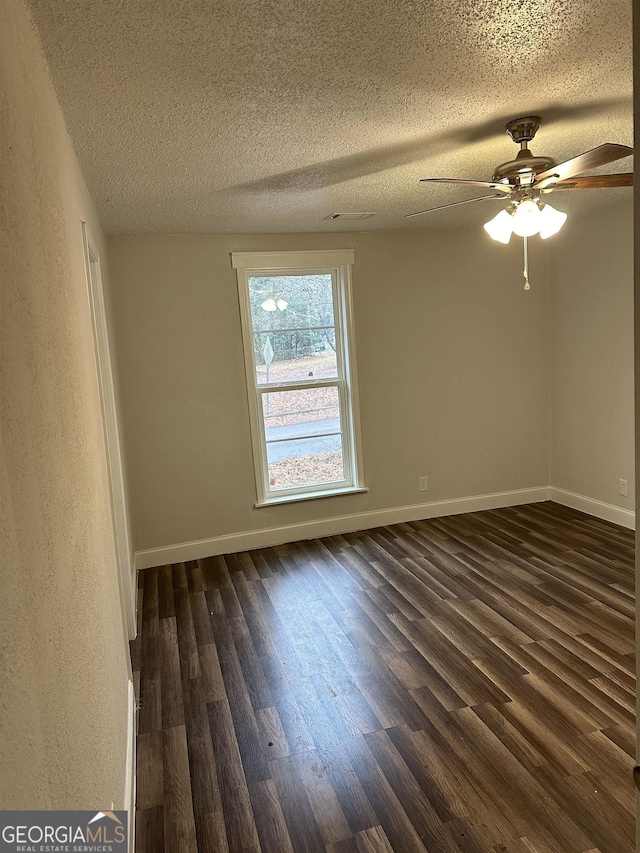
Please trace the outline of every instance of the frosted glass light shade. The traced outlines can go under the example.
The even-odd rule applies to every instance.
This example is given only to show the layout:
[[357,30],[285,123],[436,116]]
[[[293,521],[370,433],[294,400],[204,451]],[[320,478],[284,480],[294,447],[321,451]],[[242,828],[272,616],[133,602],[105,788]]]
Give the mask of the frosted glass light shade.
[[536,202],[531,199],[526,199],[519,203],[512,218],[512,227],[514,232],[518,235],[524,237],[529,237],[534,235],[539,232],[541,223],[541,211]]
[[493,218],[488,222],[484,224],[484,228],[487,232],[494,240],[507,244],[509,243],[513,229],[513,218],[506,209],[503,209]]
[[539,229],[540,237],[545,239],[557,233],[564,224],[567,218],[567,214],[557,210],[548,204],[545,204],[540,211],[540,225]]

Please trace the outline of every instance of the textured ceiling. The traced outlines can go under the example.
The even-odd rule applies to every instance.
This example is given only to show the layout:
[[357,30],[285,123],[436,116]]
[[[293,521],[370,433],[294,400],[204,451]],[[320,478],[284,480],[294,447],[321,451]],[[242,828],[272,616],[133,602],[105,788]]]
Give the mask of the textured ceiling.
[[[508,119],[537,112],[544,122],[531,148],[560,161],[605,141],[632,144],[631,0],[336,0],[31,0],[30,5],[80,163],[106,231],[113,233],[158,232],[275,232],[449,226],[483,222],[497,211],[492,201],[406,220],[404,214],[472,195],[461,188],[418,184],[419,177],[439,176],[489,179],[496,164],[512,158],[518,150],[503,132]],[[556,207],[576,213],[614,201],[631,189],[570,191],[554,196]],[[377,215],[363,222],[326,222],[329,213],[369,211]],[[628,158],[602,171],[631,171]]]

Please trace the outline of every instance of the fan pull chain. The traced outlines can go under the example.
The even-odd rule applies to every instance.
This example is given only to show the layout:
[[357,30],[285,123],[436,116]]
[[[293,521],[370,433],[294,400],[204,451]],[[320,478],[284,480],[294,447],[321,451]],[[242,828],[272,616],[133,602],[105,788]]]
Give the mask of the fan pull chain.
[[526,291],[530,290],[531,286],[529,281],[528,272],[528,239],[525,235],[523,239],[524,243],[524,269],[523,274],[525,282],[524,286],[524,290]]

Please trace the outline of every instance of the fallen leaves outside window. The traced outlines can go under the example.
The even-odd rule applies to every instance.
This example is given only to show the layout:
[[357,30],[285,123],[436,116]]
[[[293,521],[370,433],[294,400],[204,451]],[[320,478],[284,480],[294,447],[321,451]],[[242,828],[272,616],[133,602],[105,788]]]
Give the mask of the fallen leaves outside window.
[[335,482],[344,479],[342,451],[329,451],[312,455],[296,457],[269,464],[269,474],[272,488],[281,489],[303,485],[312,485]]

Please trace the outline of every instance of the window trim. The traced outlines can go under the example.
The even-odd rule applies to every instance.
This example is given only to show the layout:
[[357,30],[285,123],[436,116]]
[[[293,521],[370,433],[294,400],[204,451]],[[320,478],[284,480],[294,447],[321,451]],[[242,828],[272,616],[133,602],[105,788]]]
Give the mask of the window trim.
[[[337,250],[265,252],[231,252],[232,268],[236,268],[241,319],[243,346],[256,492],[256,507],[367,491],[363,485],[363,467],[355,351],[355,337],[352,304],[351,266],[354,262],[354,251],[350,249]],[[346,478],[334,483],[269,491],[267,450],[261,396],[268,392],[300,389],[299,381],[271,383],[266,387],[257,383],[253,346],[253,325],[250,306],[249,277],[306,274],[331,274],[334,300],[334,323],[340,342],[337,352],[338,377],[304,381],[304,387],[317,387],[335,386],[338,390],[343,440],[343,458]]]

